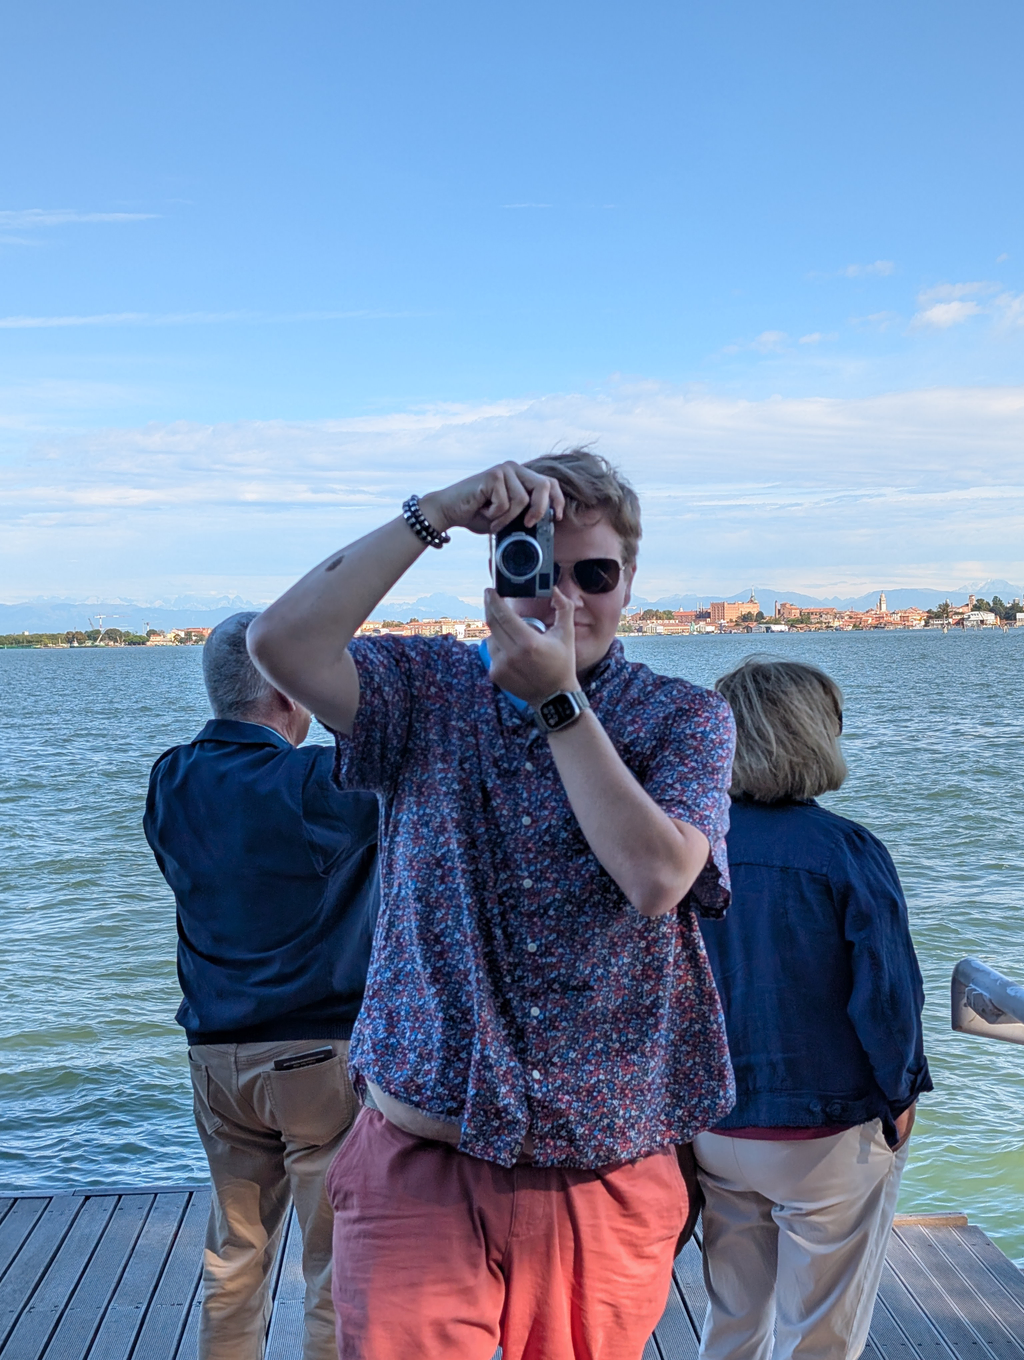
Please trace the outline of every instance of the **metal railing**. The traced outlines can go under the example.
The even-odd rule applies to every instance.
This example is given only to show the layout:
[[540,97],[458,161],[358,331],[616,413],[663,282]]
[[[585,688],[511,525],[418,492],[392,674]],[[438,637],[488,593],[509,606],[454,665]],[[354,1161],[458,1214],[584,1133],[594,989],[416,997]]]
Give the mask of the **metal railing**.
[[1024,1045],[1024,988],[977,960],[966,957],[958,963],[953,971],[951,987],[951,1021],[953,1030],[970,1034]]

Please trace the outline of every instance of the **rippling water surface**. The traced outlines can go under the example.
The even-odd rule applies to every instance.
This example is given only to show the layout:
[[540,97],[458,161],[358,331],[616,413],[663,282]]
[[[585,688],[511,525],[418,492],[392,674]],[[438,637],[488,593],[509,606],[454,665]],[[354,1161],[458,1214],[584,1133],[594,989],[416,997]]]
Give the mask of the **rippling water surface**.
[[[0,652],[0,1188],[152,1184],[205,1179],[205,1163],[193,1128],[184,1039],[172,1020],[178,1001],[173,906],[140,829],[149,764],[164,748],[192,736],[207,718],[198,647]],[[843,790],[821,801],[870,827],[890,848],[903,878],[927,989],[926,1042],[937,1090],[922,1102],[900,1208],[964,1210],[1019,1262],[1024,1262],[1024,1048],[956,1035],[949,1030],[949,976],[954,962],[969,953],[1024,981],[1023,630],[1007,633],[880,633],[629,639],[627,651],[660,671],[708,683],[757,645],[761,651],[814,661],[835,676],[846,693],[845,747],[852,774]]]

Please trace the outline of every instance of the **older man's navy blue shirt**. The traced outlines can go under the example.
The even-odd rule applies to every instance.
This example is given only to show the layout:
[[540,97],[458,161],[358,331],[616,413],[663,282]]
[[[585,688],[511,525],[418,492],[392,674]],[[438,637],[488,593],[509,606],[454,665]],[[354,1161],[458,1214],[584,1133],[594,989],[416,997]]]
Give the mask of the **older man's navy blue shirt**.
[[145,834],[177,902],[178,973],[184,999],[176,1017],[192,1044],[349,1037],[362,999],[379,899],[377,868],[378,801],[372,793],[340,792],[331,780],[333,749],[320,746],[294,747],[272,729],[253,723],[212,719],[191,743],[173,748],[159,758],[152,769],[144,823]]

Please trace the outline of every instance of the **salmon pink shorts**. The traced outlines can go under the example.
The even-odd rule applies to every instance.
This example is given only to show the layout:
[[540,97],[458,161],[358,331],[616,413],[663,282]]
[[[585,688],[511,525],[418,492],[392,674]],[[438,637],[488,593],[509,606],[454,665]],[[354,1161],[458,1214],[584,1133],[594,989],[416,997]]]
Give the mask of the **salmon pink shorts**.
[[639,1360],[667,1300],[676,1242],[688,1216],[689,1196],[672,1147],[639,1159],[592,1170],[518,1165],[510,1169],[468,1156],[446,1144],[414,1137],[390,1124],[380,1112],[364,1108],[329,1170],[326,1187],[334,1212],[333,1292],[340,1360],[490,1360],[500,1343],[504,1360]]

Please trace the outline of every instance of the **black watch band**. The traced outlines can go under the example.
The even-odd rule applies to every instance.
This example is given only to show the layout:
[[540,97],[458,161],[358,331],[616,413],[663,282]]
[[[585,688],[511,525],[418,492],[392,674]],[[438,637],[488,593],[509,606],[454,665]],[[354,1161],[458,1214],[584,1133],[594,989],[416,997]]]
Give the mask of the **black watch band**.
[[556,692],[534,708],[535,720],[542,731],[548,734],[560,731],[576,722],[584,711],[590,708],[589,700],[583,690]]

